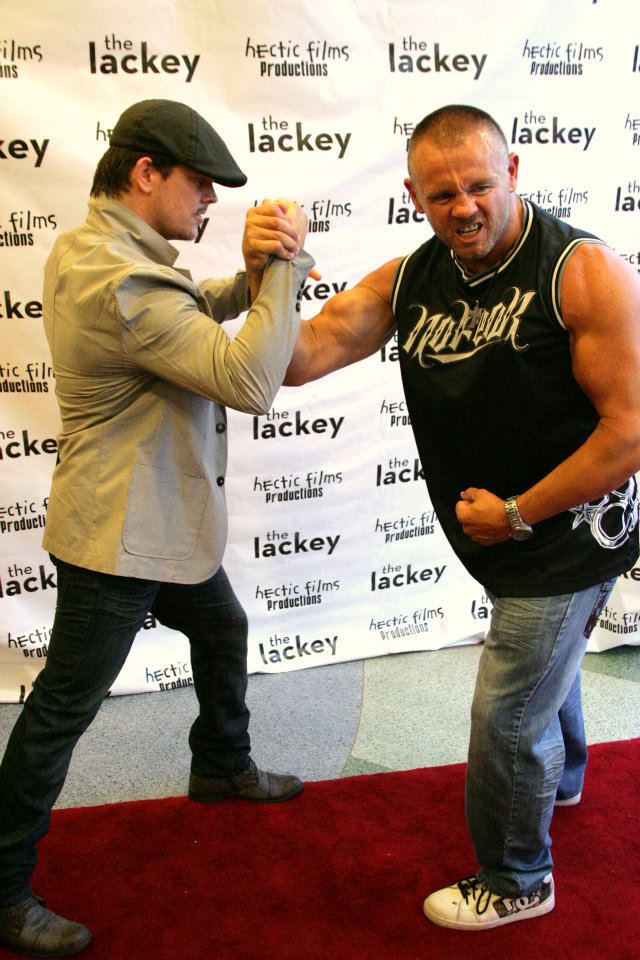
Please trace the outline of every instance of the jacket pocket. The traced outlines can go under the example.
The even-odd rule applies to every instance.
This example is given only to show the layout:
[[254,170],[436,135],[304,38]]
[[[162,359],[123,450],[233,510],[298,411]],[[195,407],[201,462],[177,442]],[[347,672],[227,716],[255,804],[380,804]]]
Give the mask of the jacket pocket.
[[122,540],[124,549],[132,555],[171,560],[185,560],[192,556],[199,536],[209,492],[207,480],[135,463],[130,483]]

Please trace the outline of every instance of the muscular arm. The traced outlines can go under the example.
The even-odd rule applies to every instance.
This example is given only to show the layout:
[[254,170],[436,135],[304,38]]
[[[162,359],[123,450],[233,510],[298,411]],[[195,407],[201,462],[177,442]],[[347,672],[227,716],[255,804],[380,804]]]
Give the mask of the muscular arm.
[[581,503],[592,500],[615,488],[640,469],[640,280],[618,255],[602,245],[586,244],[578,248],[568,262],[563,276],[561,292],[561,312],[570,337],[574,377],[595,406],[600,418],[595,430],[580,448],[546,477],[519,498],[519,506],[533,523]]
[[[574,377],[596,408],[599,420],[595,430],[574,453],[527,491],[518,491],[518,506],[524,521],[534,524],[579,504],[594,500],[615,488],[640,469],[640,280],[633,270],[613,251],[601,244],[581,244],[566,263],[561,286],[561,313],[569,334]],[[486,491],[466,490],[457,508],[458,518],[467,533],[479,542],[488,545],[508,538],[509,528],[505,518],[503,501]]]
[[337,294],[329,300],[318,315],[309,321],[303,321],[284,384],[291,386],[299,385],[318,378],[371,355],[387,340],[395,324],[390,302],[392,285],[400,260],[396,258],[369,274],[351,289]]

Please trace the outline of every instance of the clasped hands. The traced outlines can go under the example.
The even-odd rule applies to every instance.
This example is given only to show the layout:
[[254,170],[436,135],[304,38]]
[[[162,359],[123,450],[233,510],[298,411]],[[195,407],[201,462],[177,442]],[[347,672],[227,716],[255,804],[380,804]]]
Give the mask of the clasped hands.
[[[247,273],[261,274],[271,256],[275,256],[285,260],[292,260],[304,246],[309,218],[299,205],[284,198],[274,199],[263,199],[262,203],[249,209],[246,216],[242,247]],[[312,270],[310,275],[315,279],[321,278],[316,271]]]

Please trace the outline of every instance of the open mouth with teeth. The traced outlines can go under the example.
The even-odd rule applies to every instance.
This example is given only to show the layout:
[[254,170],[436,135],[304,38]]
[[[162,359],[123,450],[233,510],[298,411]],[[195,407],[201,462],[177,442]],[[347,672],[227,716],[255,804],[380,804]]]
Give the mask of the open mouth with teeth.
[[477,234],[481,229],[481,225],[476,223],[476,224],[460,227],[457,231],[458,235],[463,236],[461,237],[471,238]]

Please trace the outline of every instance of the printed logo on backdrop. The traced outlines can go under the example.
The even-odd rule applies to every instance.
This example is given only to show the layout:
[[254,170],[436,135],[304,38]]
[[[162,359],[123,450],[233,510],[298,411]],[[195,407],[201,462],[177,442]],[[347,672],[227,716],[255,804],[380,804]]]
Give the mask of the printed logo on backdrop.
[[40,63],[43,59],[42,45],[38,44],[23,44],[13,38],[0,41],[0,79],[18,79],[24,72],[24,68],[28,65]]
[[27,160],[27,165],[32,165],[36,168],[41,167],[49,144],[49,139],[37,140],[33,138],[16,137],[11,139],[0,139],[0,160],[19,161]]
[[300,41],[283,40],[269,42],[249,36],[245,45],[245,58],[256,63],[260,77],[274,78],[287,77],[326,77],[338,65],[345,64],[350,60],[349,44],[335,45],[324,39],[316,39]]
[[56,590],[55,567],[47,560],[41,563],[29,563],[13,560],[7,564],[5,559],[4,571],[0,575],[0,601],[17,596],[29,595],[49,590]]
[[419,514],[406,514],[386,520],[376,516],[374,527],[374,532],[383,539],[385,545],[406,540],[431,536],[435,533],[436,527],[439,523],[434,510],[424,510]]
[[[640,631],[640,612],[636,611],[624,612],[616,609],[608,605],[605,605],[598,620],[598,626],[608,633],[620,636],[637,636]],[[623,576],[627,577],[634,572],[640,574],[639,568],[636,568]],[[632,579],[640,579],[639,577]]]
[[260,601],[266,613],[271,614],[290,609],[321,605],[327,596],[337,593],[341,588],[341,579],[325,580],[321,578],[308,578],[304,582],[300,581],[260,583],[256,584],[255,598]]
[[463,74],[474,80],[479,79],[486,64],[488,55],[484,53],[456,50],[438,42],[429,42],[409,35],[401,39],[399,43],[392,42],[388,44],[389,69],[391,73],[452,75]]
[[596,132],[596,127],[588,127],[572,126],[566,121],[561,120],[556,116],[549,118],[542,114],[538,114],[532,110],[524,111],[522,118],[515,116],[512,123],[511,138],[511,144],[568,145],[580,146],[583,151],[588,150]]
[[399,136],[405,140],[405,150],[408,151],[409,144],[411,136],[415,128],[415,123],[412,121],[402,121],[396,116],[394,116],[393,127],[393,132],[394,136]]
[[579,77],[591,72],[604,61],[605,57],[604,47],[588,45],[578,40],[561,42],[532,39],[525,39],[522,51],[522,58],[528,66],[528,71],[531,76],[540,77]]
[[640,275],[640,249],[631,252],[619,251],[621,257],[629,263]]
[[350,143],[351,132],[331,131],[318,132],[301,121],[276,119],[270,115],[254,123],[248,122],[248,130],[249,152],[254,153],[299,153],[304,154],[331,153],[332,157],[343,159]]
[[57,440],[52,437],[41,438],[32,436],[27,429],[14,429],[0,430],[0,467],[4,461],[8,462],[23,458],[38,457],[45,455],[57,455]]
[[0,537],[6,534],[15,534],[28,530],[44,528],[47,507],[49,498],[45,497],[41,502],[30,500],[20,500],[7,503],[0,503]]
[[[398,195],[389,197],[387,205],[386,218],[387,225],[422,223],[426,221],[425,215],[417,211],[407,191],[403,191]],[[400,136],[405,142],[405,150],[408,150],[409,142],[415,127],[414,121],[402,120],[394,115],[392,131],[394,136]]]
[[[352,206],[350,201],[342,202],[328,198],[324,199],[315,199],[310,202],[300,202],[300,206],[305,210],[308,216],[308,233],[329,232],[336,221],[342,218],[350,218],[352,214]],[[347,281],[337,282],[315,282],[308,279],[302,286],[298,295],[298,301],[323,301],[347,288]],[[258,206],[258,201],[254,199],[254,206]]]
[[[325,301],[336,294],[345,290],[347,286],[347,281],[337,282],[333,281],[329,282],[321,282],[305,281],[301,287],[298,297],[300,302],[306,302]],[[325,220],[309,219],[309,232],[329,232],[331,224],[329,220]],[[349,207],[349,212],[344,211],[348,217],[351,215],[350,204],[343,205],[343,207]],[[301,204],[302,208],[306,205]]]
[[633,116],[629,113],[628,113],[624,123],[624,128],[631,140],[632,145],[640,147],[640,116]]
[[310,536],[299,531],[294,532],[270,530],[261,537],[257,536],[253,537],[253,558],[261,560],[267,560],[285,557],[297,557],[301,555],[311,555],[321,553],[326,556],[332,556],[341,538],[341,534],[331,535],[318,535]]
[[640,182],[633,178],[624,185],[619,185],[616,189],[614,208],[614,212],[619,213],[636,213],[640,212]]
[[4,290],[0,295],[0,321],[5,320],[13,320],[38,319],[42,317],[42,303],[37,300],[33,300],[25,301],[24,299],[18,300],[10,290]]
[[[309,217],[308,226],[308,233],[327,232],[331,229],[332,221],[344,217],[348,218],[352,216],[351,202],[342,203],[329,199],[325,200],[315,200],[309,205],[302,203],[301,205],[306,211]],[[347,285],[346,281],[339,284],[316,283],[314,287],[311,283],[305,283],[302,288],[302,298],[324,300],[336,293],[345,289]]]
[[200,60],[200,53],[172,52],[160,51],[149,42],[118,38],[114,33],[105,35],[101,41],[88,41],[88,52],[90,73],[110,76],[115,75],[143,75],[151,77],[166,76],[173,76],[190,84]]
[[297,665],[312,666],[314,657],[321,655],[329,655],[335,658],[339,639],[339,635],[309,639],[299,633],[294,636],[285,635],[281,636],[277,632],[268,638],[267,642],[259,642],[258,647],[261,659],[265,665],[272,664],[279,664],[298,661]]
[[51,367],[46,361],[10,362],[0,363],[0,393],[16,393],[29,394],[48,393],[50,389],[50,382],[53,376]]
[[418,211],[415,207],[408,192],[403,190],[399,196],[392,196],[388,198],[387,213],[387,225],[397,225],[423,223],[426,221],[426,216]]
[[27,632],[18,635],[9,630],[6,635],[5,645],[12,655],[17,655],[30,660],[44,659],[47,655],[52,629],[52,625],[45,624],[33,627]]
[[398,334],[396,329],[391,339],[380,348],[379,355],[381,363],[397,363],[399,359],[399,355]]
[[290,412],[286,410],[280,411],[272,410],[263,417],[254,416],[252,433],[253,439],[259,441],[281,438],[287,439],[305,436],[313,438],[335,439],[344,423],[345,417],[312,417],[303,415],[302,411],[298,410]]
[[409,426],[411,422],[407,409],[407,405],[405,399],[397,400],[388,400],[385,397],[381,402],[379,413],[389,428]]
[[470,610],[472,620],[485,621],[489,621],[493,604],[489,597],[484,593],[482,593],[479,600],[477,599],[472,600]]
[[387,561],[382,568],[370,571],[370,592],[404,589],[413,586],[433,586],[439,583],[446,572],[447,564],[424,566],[411,562],[398,564]]
[[440,623],[444,620],[445,614],[443,606],[436,607],[422,607],[409,612],[399,613],[380,618],[371,618],[369,625],[369,631],[377,634],[382,641],[387,642],[412,636],[428,633],[434,623]]
[[[173,690],[194,685],[190,662],[173,662],[159,666],[145,666],[145,684],[161,691]],[[141,629],[155,629],[156,623],[155,619],[150,614]],[[150,620],[154,622],[150,626],[146,626]]]
[[39,231],[57,230],[57,223],[55,214],[37,214],[29,210],[19,210],[10,212],[0,219],[0,247],[25,247],[34,245],[34,232]]
[[528,192],[518,192],[523,199],[528,199],[535,203],[545,211],[563,220],[568,220],[576,214],[576,208],[580,207],[584,208],[588,203],[588,189],[580,190],[572,186],[564,185],[558,189],[541,188]]
[[381,463],[376,464],[375,471],[375,487],[421,482],[425,482],[424,474],[418,457],[410,458],[401,458],[396,455]]
[[254,476],[252,491],[269,504],[324,498],[326,489],[338,487],[343,481],[342,471],[329,472],[322,468],[303,473],[295,473],[291,472],[287,474]]

